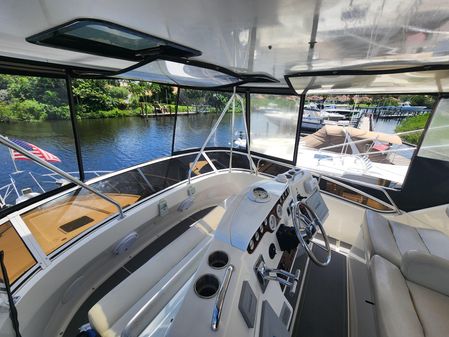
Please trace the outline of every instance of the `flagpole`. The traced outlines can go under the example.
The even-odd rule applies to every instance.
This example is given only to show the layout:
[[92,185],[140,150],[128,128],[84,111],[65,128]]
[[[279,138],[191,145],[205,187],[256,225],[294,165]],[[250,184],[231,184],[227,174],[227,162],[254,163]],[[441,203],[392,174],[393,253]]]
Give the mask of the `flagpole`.
[[[20,172],[17,167],[16,164],[16,163],[13,156],[13,152],[11,151],[14,151],[10,148],[8,148],[12,162],[15,169],[15,172],[13,173],[17,173]],[[5,136],[6,139],[10,139],[9,138]]]

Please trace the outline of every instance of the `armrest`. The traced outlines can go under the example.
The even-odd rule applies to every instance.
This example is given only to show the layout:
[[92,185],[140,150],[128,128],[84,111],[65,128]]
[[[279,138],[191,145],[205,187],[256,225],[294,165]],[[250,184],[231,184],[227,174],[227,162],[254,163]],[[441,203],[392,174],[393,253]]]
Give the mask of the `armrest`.
[[449,260],[437,256],[415,251],[408,251],[402,256],[401,270],[406,279],[413,282],[421,285],[449,296]]

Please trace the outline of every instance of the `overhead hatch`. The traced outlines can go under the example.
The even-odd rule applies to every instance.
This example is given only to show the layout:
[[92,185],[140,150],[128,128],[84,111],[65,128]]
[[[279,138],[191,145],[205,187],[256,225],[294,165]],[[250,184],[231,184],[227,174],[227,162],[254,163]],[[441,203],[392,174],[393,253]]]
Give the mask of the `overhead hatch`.
[[74,20],[29,37],[26,39],[28,42],[40,45],[96,55],[133,61],[140,61],[146,58],[161,55],[169,55],[175,57],[189,57],[202,55],[200,51],[126,27],[113,23],[96,19],[83,18]]

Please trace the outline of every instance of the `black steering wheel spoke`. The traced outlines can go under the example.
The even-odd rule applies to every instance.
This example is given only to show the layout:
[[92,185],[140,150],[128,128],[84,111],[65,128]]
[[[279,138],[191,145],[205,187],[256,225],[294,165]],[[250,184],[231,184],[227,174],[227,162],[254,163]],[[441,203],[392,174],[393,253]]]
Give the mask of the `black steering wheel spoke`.
[[[329,241],[321,221],[312,208],[302,201],[297,201],[292,207],[291,217],[292,217],[294,228],[299,241],[302,245],[314,263],[320,266],[327,266],[331,260],[331,250]],[[309,244],[310,241],[327,253],[324,260],[320,260],[315,254]],[[319,231],[324,241],[324,246],[312,240]]]

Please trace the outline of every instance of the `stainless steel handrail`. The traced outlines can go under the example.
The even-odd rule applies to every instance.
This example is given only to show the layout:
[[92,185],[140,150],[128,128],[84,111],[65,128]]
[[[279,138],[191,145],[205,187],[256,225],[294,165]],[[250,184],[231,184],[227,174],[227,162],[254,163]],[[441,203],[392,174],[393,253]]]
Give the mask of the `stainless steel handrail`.
[[190,185],[191,181],[191,175],[193,170],[198,162],[199,159],[203,153],[205,148],[216,131],[221,121],[225,115],[231,104],[234,100],[235,96],[235,94],[233,94],[227,103],[219,117],[210,132],[202,146],[191,166],[189,169],[188,174],[188,185]]
[[251,156],[251,153],[249,135],[248,124],[246,118],[246,112],[245,105],[243,99],[240,95],[236,94],[236,96],[239,100],[242,108],[243,118],[245,130],[246,145],[247,155],[249,163],[251,169],[254,170],[255,175],[259,174],[258,173],[257,167],[254,162]]
[[103,199],[113,204],[119,210],[120,218],[124,218],[124,213],[121,205],[113,199],[102,193],[78,179],[70,175],[64,171],[53,165],[47,162],[33,154],[11,141],[3,135],[0,135],[0,143],[11,149],[20,153],[31,160],[48,169],[58,174],[66,179],[71,182],[81,187],[86,189],[91,192]]
[[222,312],[224,302],[227,290],[228,289],[232,274],[234,269],[234,265],[229,265],[226,269],[222,284],[220,286],[215,304],[213,310],[211,325],[212,330],[214,331],[218,330],[218,328]]

